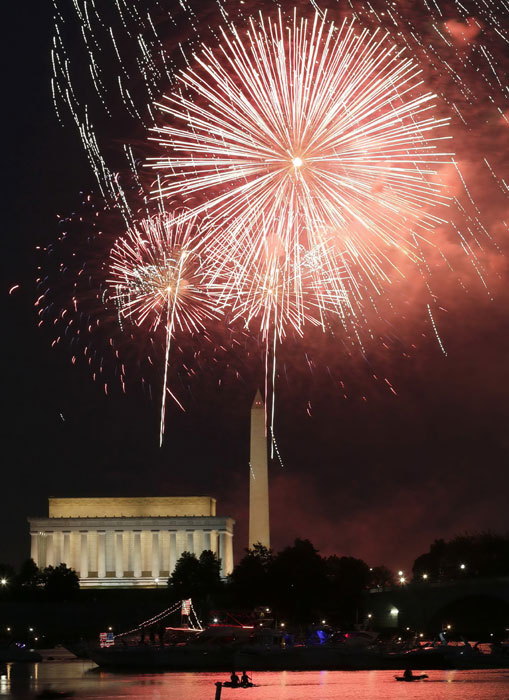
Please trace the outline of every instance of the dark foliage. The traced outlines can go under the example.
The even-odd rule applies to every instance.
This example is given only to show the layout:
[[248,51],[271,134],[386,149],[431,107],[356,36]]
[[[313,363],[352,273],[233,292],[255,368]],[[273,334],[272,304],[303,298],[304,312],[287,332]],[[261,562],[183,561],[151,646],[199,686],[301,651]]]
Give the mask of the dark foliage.
[[501,535],[488,532],[481,533],[460,535],[447,542],[441,539],[434,541],[428,552],[419,556],[415,561],[412,569],[414,581],[422,581],[424,575],[431,581],[441,582],[446,581],[452,581],[464,578],[496,576],[509,576],[509,535]]

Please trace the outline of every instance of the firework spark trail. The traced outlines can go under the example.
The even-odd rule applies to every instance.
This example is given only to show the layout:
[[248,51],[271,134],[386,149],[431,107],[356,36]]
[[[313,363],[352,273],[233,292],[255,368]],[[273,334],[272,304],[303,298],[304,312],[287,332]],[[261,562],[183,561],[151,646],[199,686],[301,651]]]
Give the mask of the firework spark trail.
[[199,234],[195,217],[183,219],[177,214],[166,214],[141,221],[130,229],[123,237],[118,239],[111,251],[108,283],[110,287],[110,297],[117,306],[120,319],[129,319],[137,326],[147,325],[149,333],[153,333],[163,325],[165,332],[165,361],[161,405],[160,444],[164,434],[169,360],[171,342],[176,330],[189,333],[203,331],[208,320],[220,318],[217,303],[207,286],[205,278],[207,268],[206,253],[197,253],[197,242]]

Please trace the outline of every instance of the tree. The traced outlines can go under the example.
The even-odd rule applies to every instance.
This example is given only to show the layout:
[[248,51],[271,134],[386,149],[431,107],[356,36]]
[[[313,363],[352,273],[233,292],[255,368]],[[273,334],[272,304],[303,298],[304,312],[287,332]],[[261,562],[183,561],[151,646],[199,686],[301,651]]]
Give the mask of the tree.
[[325,596],[327,589],[325,562],[309,540],[296,539],[293,546],[287,547],[275,556],[269,570],[269,580],[271,589],[273,593],[273,605],[282,616],[302,623],[311,622],[318,619],[324,610]]
[[229,578],[231,592],[235,600],[242,605],[251,608],[268,603],[271,598],[269,587],[269,571],[274,558],[271,550],[258,543],[251,548],[246,549],[246,554],[234,568]]
[[176,599],[180,599],[196,597],[200,590],[200,566],[195,554],[185,551],[177,561],[174,569],[168,580],[168,585]]
[[395,585],[395,581],[393,572],[384,565],[379,565],[381,566],[373,567],[370,571],[370,588],[375,588],[382,589],[391,587]]
[[205,550],[200,554],[199,561],[199,566],[200,588],[201,586],[200,596],[205,597],[212,598],[221,585],[221,562],[213,551],[209,550]]
[[363,560],[348,556],[338,557],[334,555],[327,558],[326,563],[327,577],[329,584],[329,602],[331,613],[337,622],[346,627],[350,628],[361,619],[362,596],[365,590],[369,587],[371,579],[371,572],[367,564]]
[[33,559],[26,559],[21,566],[16,578],[16,585],[24,589],[34,590],[42,584],[42,579],[41,575],[42,573]]
[[76,572],[72,569],[67,567],[64,562],[55,567],[51,566],[46,567],[42,573],[42,579],[44,583],[44,589],[48,596],[55,600],[66,600],[75,596],[79,588],[79,578]]

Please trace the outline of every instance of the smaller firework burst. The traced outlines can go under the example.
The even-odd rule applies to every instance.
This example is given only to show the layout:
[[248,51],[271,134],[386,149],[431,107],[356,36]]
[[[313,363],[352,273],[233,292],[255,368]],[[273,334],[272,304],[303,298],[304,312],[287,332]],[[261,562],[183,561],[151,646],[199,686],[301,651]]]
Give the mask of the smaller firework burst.
[[162,327],[165,332],[165,363],[161,411],[160,438],[161,443],[164,433],[166,398],[167,391],[172,395],[167,385],[170,348],[172,339],[177,332],[193,333],[203,331],[208,320],[219,317],[216,302],[206,281],[206,253],[200,249],[198,228],[195,216],[184,220],[177,214],[164,214],[145,219],[132,226],[123,237],[117,239],[110,253],[109,283],[111,297],[117,306],[120,324],[128,320],[138,326],[146,325],[151,333]]

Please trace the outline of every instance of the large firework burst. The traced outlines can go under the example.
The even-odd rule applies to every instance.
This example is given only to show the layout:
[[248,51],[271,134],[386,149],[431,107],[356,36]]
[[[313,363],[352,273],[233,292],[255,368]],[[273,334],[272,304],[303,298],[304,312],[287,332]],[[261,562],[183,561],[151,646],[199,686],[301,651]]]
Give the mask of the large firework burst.
[[[179,74],[181,89],[168,95],[159,107],[172,121],[156,129],[163,154],[150,162],[163,176],[154,193],[158,196],[185,196],[200,193],[203,200],[198,210],[209,212],[214,246],[226,246],[234,258],[240,254],[250,261],[259,260],[267,227],[279,227],[281,245],[289,256],[296,245],[314,249],[320,242],[317,233],[325,224],[347,254],[354,257],[373,282],[385,277],[384,260],[392,264],[391,251],[396,247],[418,260],[413,237],[427,235],[440,219],[435,209],[444,199],[434,168],[448,158],[436,145],[446,135],[438,131],[447,121],[433,116],[434,95],[422,89],[421,69],[382,33],[358,29],[355,22],[344,22],[339,27],[316,14],[311,22],[294,15],[288,26],[280,13],[275,23],[260,16],[259,24],[251,20],[246,37],[233,27],[223,31],[219,49],[203,48],[190,69]],[[295,233],[294,220],[305,220],[306,241]]]

